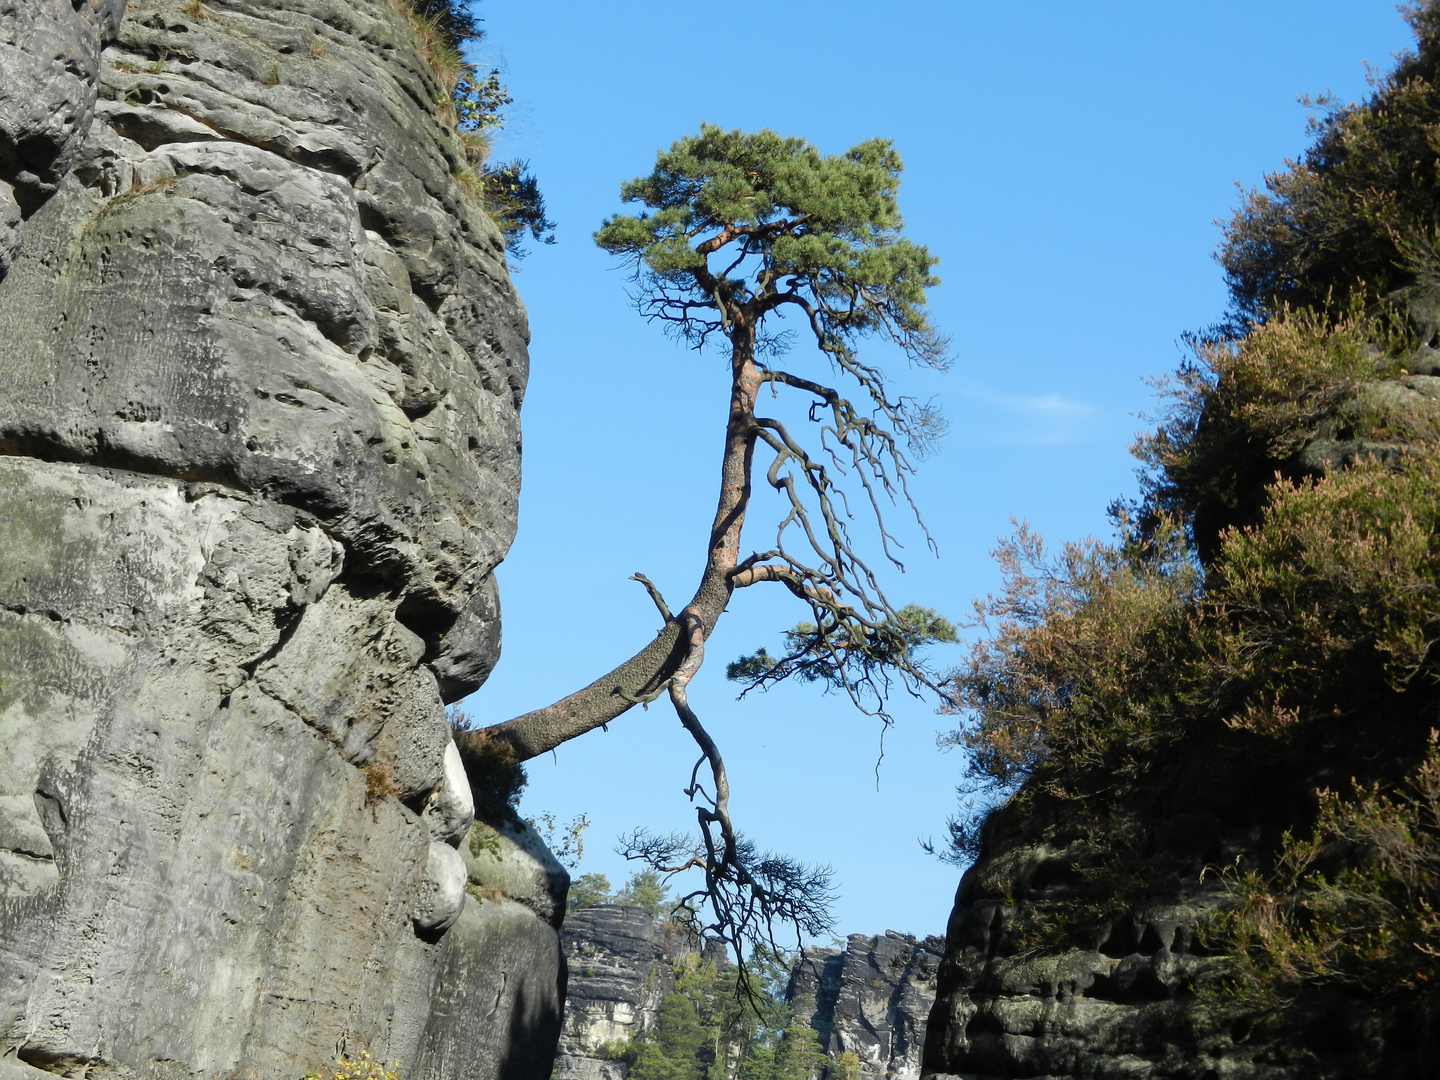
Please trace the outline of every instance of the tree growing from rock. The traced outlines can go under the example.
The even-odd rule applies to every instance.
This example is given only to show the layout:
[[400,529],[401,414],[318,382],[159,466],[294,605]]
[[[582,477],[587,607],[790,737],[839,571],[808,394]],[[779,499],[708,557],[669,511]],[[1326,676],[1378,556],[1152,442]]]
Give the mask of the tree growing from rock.
[[614,897],[614,903],[632,905],[642,908],[653,917],[659,917],[667,905],[668,899],[665,884],[657,870],[647,868],[634,873]]
[[[728,351],[730,378],[717,506],[694,594],[677,613],[642,573],[633,578],[648,590],[663,623],[657,636],[621,665],[562,700],[500,724],[456,736],[469,765],[478,770],[497,758],[524,762],[665,694],[701,751],[686,792],[697,807],[698,839],[636,833],[628,851],[666,874],[699,867],[706,883],[687,900],[708,907],[707,927],[737,950],[766,941],[777,919],[813,935],[828,928],[829,872],[759,851],[734,828],[728,809],[728,781],[722,755],[689,703],[686,689],[704,661],[706,640],[737,591],[760,586],[786,588],[810,616],[786,634],[786,651],[776,658],[761,650],[730,665],[727,673],[750,689],[793,677],[841,690],[861,709],[888,721],[884,704],[895,680],[913,692],[935,684],[919,653],[929,642],[954,640],[952,626],[924,608],[893,606],[881,589],[875,559],[901,567],[885,512],[895,505],[914,512],[907,485],[913,462],[940,432],[940,419],[927,405],[893,393],[881,368],[856,351],[865,338],[884,338],[912,363],[945,368],[947,343],[934,331],[924,308],[936,258],[904,237],[896,197],[902,163],[889,142],[874,138],[838,156],[823,156],[807,142],[766,131],[749,134],[708,125],[659,154],[654,171],[621,186],[622,199],[645,209],[609,218],[596,235],[597,244],[631,264],[638,311],[696,350],[712,345]],[[781,518],[764,547],[746,551],[741,542],[757,478],[780,496]],[[802,430],[762,412],[762,393],[802,402],[809,424]],[[875,552],[862,554],[857,514],[872,520]],[[796,354],[800,363],[787,362],[797,339],[812,347]]]
[[611,902],[611,887],[607,877],[599,873],[587,873],[572,880],[569,890],[567,900],[569,910],[573,911]]

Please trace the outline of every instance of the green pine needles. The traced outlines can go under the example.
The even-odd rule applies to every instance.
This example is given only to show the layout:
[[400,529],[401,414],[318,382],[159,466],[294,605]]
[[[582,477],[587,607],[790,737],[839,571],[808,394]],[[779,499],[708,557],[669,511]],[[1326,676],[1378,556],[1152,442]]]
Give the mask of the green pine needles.
[[[765,131],[750,134],[702,124],[700,135],[681,139],[659,155],[653,173],[621,185],[622,200],[644,204],[648,212],[611,217],[595,236],[600,247],[636,263],[643,314],[662,320],[693,344],[740,319],[754,325],[769,313],[792,306],[810,322],[818,347],[843,367],[856,362],[854,347],[860,336],[878,332],[899,342],[913,361],[944,367],[946,341],[935,333],[924,311],[926,289],[939,283],[932,273],[936,260],[927,249],[904,238],[896,197],[902,164],[888,140],[871,139],[838,156],[824,156],[805,140]],[[713,267],[709,258],[724,251],[724,257]]]
[[[645,205],[644,213],[611,217],[596,235],[597,243],[634,266],[639,311],[697,349],[719,334],[755,364],[760,381],[814,396],[810,417],[841,442],[830,473],[821,454],[813,456],[776,420],[756,418],[758,440],[776,453],[766,480],[788,500],[793,514],[781,525],[776,556],[788,565],[766,570],[815,608],[815,617],[787,632],[785,654],[773,658],[763,649],[730,665],[729,674],[750,689],[794,676],[848,692],[858,705],[883,702],[891,673],[918,687],[936,683],[922,661],[924,646],[955,641],[953,625],[915,604],[896,610],[880,594],[874,576],[848,543],[848,506],[839,505],[834,474],[852,465],[878,520],[882,501],[908,493],[909,454],[923,455],[945,427],[938,413],[925,404],[891,394],[881,368],[861,360],[857,348],[866,336],[889,338],[914,364],[945,369],[947,340],[935,332],[925,311],[926,289],[937,284],[932,253],[904,237],[897,199],[902,162],[887,139],[868,140],[842,155],[824,156],[807,141],[766,131],[746,133],[703,124],[699,135],[681,139],[658,155],[654,172],[621,185],[622,199]],[[818,350],[840,375],[858,383],[860,405],[834,389],[771,362],[789,352],[798,333],[779,319],[787,313],[802,321]],[[792,529],[811,550],[796,558],[785,545]],[[885,555],[896,558],[882,519],[878,536]],[[818,514],[804,506],[803,487],[819,498]]]

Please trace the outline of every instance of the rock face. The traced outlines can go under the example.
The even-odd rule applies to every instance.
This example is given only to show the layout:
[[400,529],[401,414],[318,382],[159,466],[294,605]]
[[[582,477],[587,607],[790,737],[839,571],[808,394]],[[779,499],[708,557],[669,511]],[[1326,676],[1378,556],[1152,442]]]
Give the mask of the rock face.
[[1317,721],[1302,738],[1276,750],[1252,740],[1237,744],[1223,726],[1213,737],[1191,739],[1126,796],[1126,831],[1097,827],[1070,804],[1027,808],[1012,802],[985,822],[981,857],[962,879],[948,930],[924,1059],[925,1075],[983,1080],[1016,1077],[1122,1080],[1322,1080],[1434,1076],[1434,1057],[1426,1058],[1427,1019],[1401,1007],[1375,1014],[1358,995],[1332,991],[1308,994],[1297,1010],[1260,1013],[1218,988],[1232,964],[1205,930],[1210,919],[1234,903],[1226,868],[1266,866],[1285,828],[1296,828],[1317,787],[1376,783],[1406,746],[1422,745],[1436,705],[1432,692],[1405,705],[1359,756],[1350,716]]
[[817,1031],[827,1055],[834,1060],[848,1050],[856,1055],[863,1076],[916,1080],[920,1075],[927,1020],[935,995],[935,977],[943,952],[943,940],[933,937],[920,940],[888,930],[883,936],[849,935],[845,950],[811,949],[794,967],[786,996],[790,1001],[814,1003],[796,1010]]
[[[849,1050],[858,1056],[862,1077],[913,1080],[920,1075],[921,1054],[943,942],[934,937],[921,940],[889,931],[881,936],[850,935],[845,949],[811,949],[793,967],[786,997],[797,1005],[797,1016],[815,1029],[828,1056],[833,1060]],[[625,1041],[653,1028],[662,1002],[675,988],[675,964],[701,948],[695,937],[678,932],[635,906],[597,905],[569,915],[561,935],[570,975],[563,1030],[555,1063],[554,1080],[624,1080],[624,1065],[608,1059],[601,1049],[607,1043]],[[725,953],[717,944],[707,947],[704,958],[723,966]]]
[[1172,839],[1192,856],[1170,876],[1154,881],[1154,896],[1144,904],[1111,913],[1084,947],[1024,947],[1020,938],[1035,910],[1091,896],[1093,889],[1079,870],[1099,854],[1063,827],[1042,828],[1001,812],[986,824],[987,854],[963,877],[950,925],[924,1060],[926,1076],[980,1078],[1020,1077],[1175,1078],[1235,1077],[1250,1080],[1296,1080],[1307,1074],[1264,1062],[1273,1047],[1245,1044],[1243,1033],[1210,1021],[1192,989],[1212,975],[1217,961],[1201,948],[1194,932],[1207,913],[1219,909],[1225,894],[1218,874],[1202,875],[1208,856],[1255,856],[1259,835],[1226,828],[1213,809],[1198,801],[1169,825]]
[[565,995],[565,966],[556,932],[564,915],[569,876],[531,827],[513,819],[492,826],[476,820],[460,848],[463,908],[446,938],[424,1038],[413,1067],[402,1073],[409,1080],[447,1080],[457,1077],[547,1078],[550,1074]]
[[11,0],[0,8],[0,195],[0,278],[7,272],[19,247],[22,216],[30,216],[56,189],[69,170],[90,129],[96,102],[101,48],[115,39],[125,7],[125,0],[85,0],[73,4],[58,0]]
[[498,654],[498,606],[491,572],[513,539],[527,331],[497,228],[456,187],[461,150],[434,106],[444,96],[401,15],[381,0],[11,0],[0,4],[0,529],[0,1060],[80,1075],[291,1077],[364,1049],[418,1077],[543,1076],[556,1032],[563,971],[555,933],[565,878],[531,833],[501,822],[483,835],[509,869],[502,882],[475,885],[471,802],[442,708],[482,683]]
[[620,1080],[624,1074],[623,1067],[606,1059],[600,1051],[605,1043],[626,1040],[648,1030],[655,1022],[662,999],[676,987],[672,963],[698,948],[694,937],[673,930],[638,906],[604,904],[582,909],[568,916],[561,936],[570,971],[563,1028],[554,1065],[554,1080]]

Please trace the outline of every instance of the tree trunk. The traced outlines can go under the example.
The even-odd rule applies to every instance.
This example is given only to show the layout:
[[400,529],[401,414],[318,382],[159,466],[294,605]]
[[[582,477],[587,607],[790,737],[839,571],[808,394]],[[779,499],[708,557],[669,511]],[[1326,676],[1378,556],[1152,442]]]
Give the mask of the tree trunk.
[[[730,575],[737,564],[741,534],[751,492],[751,469],[756,438],[755,402],[761,383],[754,361],[754,325],[746,312],[733,312],[730,333],[732,348],[732,385],[722,461],[719,499],[700,582],[685,611],[697,616],[708,639],[734,588]],[[631,658],[582,689],[550,705],[482,730],[477,737],[507,743],[520,762],[542,754],[577,736],[615,719],[638,702],[657,693],[685,659],[689,648],[682,639],[679,618],[671,618],[652,641]],[[463,735],[456,736],[463,753],[468,739]]]

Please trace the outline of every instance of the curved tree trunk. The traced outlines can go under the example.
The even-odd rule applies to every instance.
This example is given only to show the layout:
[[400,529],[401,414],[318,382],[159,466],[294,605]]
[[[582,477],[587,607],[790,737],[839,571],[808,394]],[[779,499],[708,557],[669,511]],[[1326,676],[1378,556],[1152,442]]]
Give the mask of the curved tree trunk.
[[[725,438],[718,503],[699,586],[683,612],[697,616],[707,639],[734,591],[731,575],[737,564],[741,533],[751,492],[751,469],[756,438],[755,401],[762,381],[754,363],[754,325],[745,312],[735,312],[730,330],[732,349],[732,384]],[[654,640],[622,664],[580,690],[554,703],[485,729],[472,736],[507,743],[519,762],[542,754],[575,737],[615,719],[640,701],[658,693],[684,660],[690,648],[682,639],[680,618],[670,618]],[[465,735],[457,737],[463,751]]]

